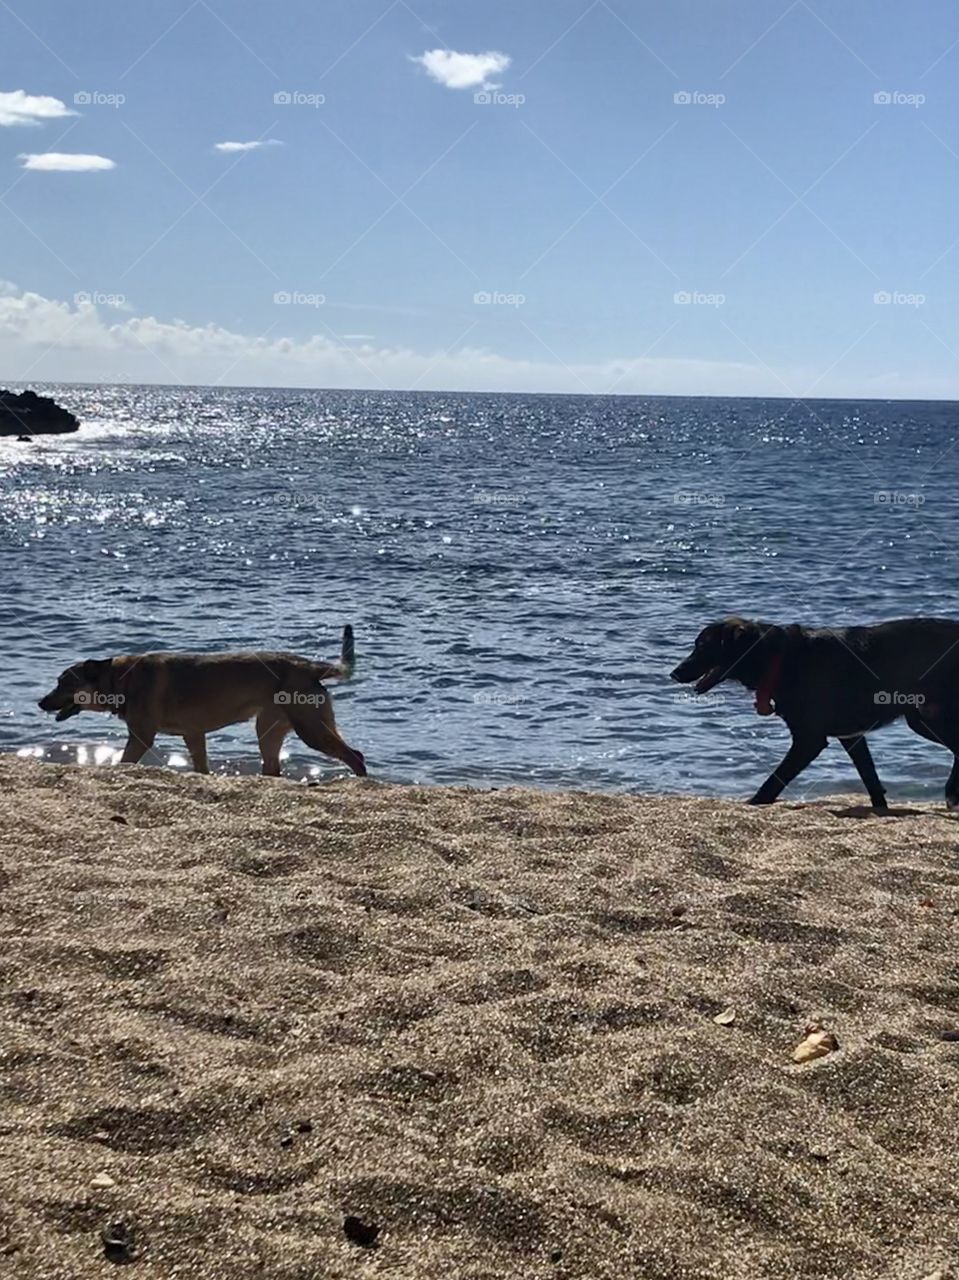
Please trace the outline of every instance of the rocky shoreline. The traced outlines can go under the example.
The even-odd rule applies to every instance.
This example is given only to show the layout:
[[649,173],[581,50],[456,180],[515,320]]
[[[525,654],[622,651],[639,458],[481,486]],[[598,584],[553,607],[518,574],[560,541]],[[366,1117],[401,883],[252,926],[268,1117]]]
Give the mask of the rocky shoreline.
[[0,437],[15,437],[26,440],[34,436],[46,434],[63,434],[78,431],[80,422],[71,412],[59,405],[50,397],[39,395],[29,389],[20,393],[0,388]]

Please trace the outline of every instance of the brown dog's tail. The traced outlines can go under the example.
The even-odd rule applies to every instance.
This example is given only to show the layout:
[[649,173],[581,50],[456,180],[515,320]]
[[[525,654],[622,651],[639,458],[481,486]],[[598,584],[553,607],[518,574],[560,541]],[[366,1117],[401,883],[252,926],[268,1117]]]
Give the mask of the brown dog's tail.
[[346,624],[343,631],[341,649],[341,666],[343,670],[343,679],[349,679],[355,670],[355,648],[353,628],[350,624]]
[[316,678],[320,680],[329,680],[333,679],[348,680],[353,674],[355,667],[355,646],[353,630],[351,625],[347,624],[343,631],[341,647],[341,655],[339,663],[333,664],[314,663],[314,670]]

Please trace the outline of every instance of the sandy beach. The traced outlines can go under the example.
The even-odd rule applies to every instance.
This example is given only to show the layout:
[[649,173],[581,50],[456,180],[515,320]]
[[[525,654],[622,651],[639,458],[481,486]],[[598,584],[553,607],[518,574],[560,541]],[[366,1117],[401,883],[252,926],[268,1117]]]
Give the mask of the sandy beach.
[[[959,953],[959,825],[941,809],[919,807],[880,821],[848,799],[758,811],[730,801],[388,786],[350,780],[320,785],[60,766],[0,758],[2,979],[0,1275],[63,1280],[105,1276],[127,1261],[132,1276],[289,1280],[349,1277],[469,1278],[944,1277],[959,1273]],[[810,1024],[834,1034],[837,1050],[801,1065],[791,1055]]]

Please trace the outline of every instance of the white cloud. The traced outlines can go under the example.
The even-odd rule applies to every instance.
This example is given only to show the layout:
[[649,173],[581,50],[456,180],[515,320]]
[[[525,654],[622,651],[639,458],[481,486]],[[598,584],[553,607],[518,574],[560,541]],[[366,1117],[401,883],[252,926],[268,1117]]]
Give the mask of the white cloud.
[[86,172],[111,170],[116,167],[115,162],[107,158],[93,154],[48,152],[37,154],[24,154],[17,157],[23,162],[22,167],[28,170],[52,172]]
[[434,49],[412,59],[416,63],[420,64],[435,81],[450,89],[495,88],[490,78],[504,71],[510,64],[512,58],[502,53],[493,51],[476,54],[461,53],[446,49]]
[[282,145],[281,140],[273,139],[242,142],[230,141],[221,142],[214,144],[214,149],[219,152],[226,153],[234,153],[245,152],[270,146]]
[[77,114],[56,97],[29,95],[22,90],[0,92],[0,127],[22,125],[35,125],[47,120],[59,119]]
[[590,394],[856,397],[959,399],[959,379],[950,375],[925,374],[821,378],[821,370],[802,367],[773,370],[757,364],[690,358],[621,357],[574,363],[516,358],[473,346],[421,351],[364,340],[349,344],[322,334],[301,339],[252,337],[211,324],[204,326],[100,311],[91,301],[72,305],[33,293],[0,289],[0,366],[10,380],[131,382],[408,390],[489,391]]

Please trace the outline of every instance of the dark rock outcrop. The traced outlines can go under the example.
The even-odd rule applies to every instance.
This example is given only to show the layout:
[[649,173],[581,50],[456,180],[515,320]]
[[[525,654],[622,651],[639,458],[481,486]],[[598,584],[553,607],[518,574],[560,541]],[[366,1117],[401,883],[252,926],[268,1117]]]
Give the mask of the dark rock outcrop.
[[52,399],[29,390],[19,393],[0,389],[0,436],[29,437],[35,435],[69,433],[79,429],[79,421],[73,414],[59,405]]

